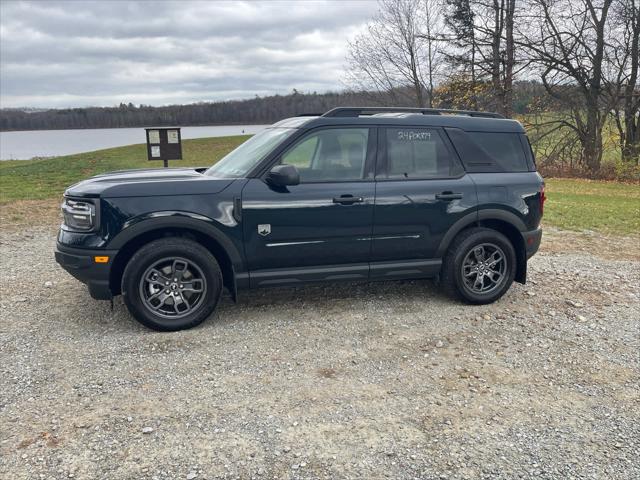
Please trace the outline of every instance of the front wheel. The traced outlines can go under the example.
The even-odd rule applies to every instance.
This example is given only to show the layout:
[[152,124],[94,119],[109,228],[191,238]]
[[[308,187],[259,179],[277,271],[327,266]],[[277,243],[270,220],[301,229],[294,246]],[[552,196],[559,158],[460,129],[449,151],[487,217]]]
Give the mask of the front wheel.
[[220,298],[222,290],[222,275],[218,263],[212,254],[200,244],[184,238],[168,238],[153,241],[136,252],[127,265],[123,274],[122,289],[124,301],[129,311],[139,322],[152,329],[162,331],[172,331],[190,328],[202,323],[213,312]]
[[487,304],[495,301],[505,294],[513,282],[516,270],[516,255],[513,245],[503,234],[494,230],[485,228],[472,228],[459,234],[454,241],[445,257],[442,272],[442,286],[447,293],[473,304]]

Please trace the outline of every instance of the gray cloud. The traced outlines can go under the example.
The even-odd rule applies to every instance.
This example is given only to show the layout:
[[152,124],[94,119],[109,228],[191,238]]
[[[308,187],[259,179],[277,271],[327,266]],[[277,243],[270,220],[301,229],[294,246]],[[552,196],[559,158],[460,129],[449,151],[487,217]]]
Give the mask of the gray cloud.
[[92,1],[0,2],[0,103],[2,107],[38,106],[51,107],[94,105],[112,105],[122,101],[155,105],[240,98],[277,93],[286,93],[293,89],[322,91],[340,88],[347,43],[372,15],[377,5],[371,0],[229,2],[215,1],[130,1]]

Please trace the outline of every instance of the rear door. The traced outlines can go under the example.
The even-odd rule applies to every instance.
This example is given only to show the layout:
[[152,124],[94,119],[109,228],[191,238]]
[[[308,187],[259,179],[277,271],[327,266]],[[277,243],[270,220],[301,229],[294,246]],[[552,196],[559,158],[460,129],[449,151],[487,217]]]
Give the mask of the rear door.
[[431,127],[389,127],[379,129],[379,160],[376,175],[376,200],[375,204],[370,277],[374,279],[401,277],[420,277],[433,275],[438,272],[441,264],[438,249],[444,236],[453,224],[465,216],[474,213],[477,207],[476,187],[470,177],[466,174],[442,129]]
[[338,279],[368,279],[370,249],[375,190],[373,175],[376,145],[376,129],[349,127],[326,127],[309,132],[291,146],[275,163],[296,165],[300,173],[301,184],[284,188],[274,188],[260,178],[251,179],[244,188],[242,198],[242,214],[246,254],[250,270],[251,285],[255,286]]
[[529,144],[525,134],[518,132],[466,131],[448,127],[447,132],[461,157],[467,171],[476,185],[479,204],[478,219],[490,218],[498,213],[509,213],[520,219],[525,225],[519,225],[520,230],[532,230],[538,227],[542,216],[543,180],[535,170],[535,166]]

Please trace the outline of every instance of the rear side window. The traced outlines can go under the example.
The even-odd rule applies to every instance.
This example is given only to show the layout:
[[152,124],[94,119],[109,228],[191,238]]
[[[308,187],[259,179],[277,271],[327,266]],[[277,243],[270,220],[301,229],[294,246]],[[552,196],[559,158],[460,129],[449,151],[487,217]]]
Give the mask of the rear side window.
[[415,179],[444,178],[456,176],[462,173],[462,169],[445,144],[439,132],[435,129],[417,128],[387,128],[385,133],[387,166],[386,171],[387,178],[398,179]]
[[519,133],[485,132],[468,132],[457,129],[446,129],[467,170],[471,172],[526,172],[530,170]]

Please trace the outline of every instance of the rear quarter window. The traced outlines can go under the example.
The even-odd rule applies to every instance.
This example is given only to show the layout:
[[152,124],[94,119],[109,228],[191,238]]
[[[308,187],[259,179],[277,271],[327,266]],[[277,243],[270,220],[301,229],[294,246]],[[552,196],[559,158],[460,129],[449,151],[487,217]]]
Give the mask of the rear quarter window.
[[526,172],[530,170],[526,155],[520,137],[520,133],[486,132],[463,131],[459,129],[447,129],[447,133],[460,156],[467,171],[472,172]]

